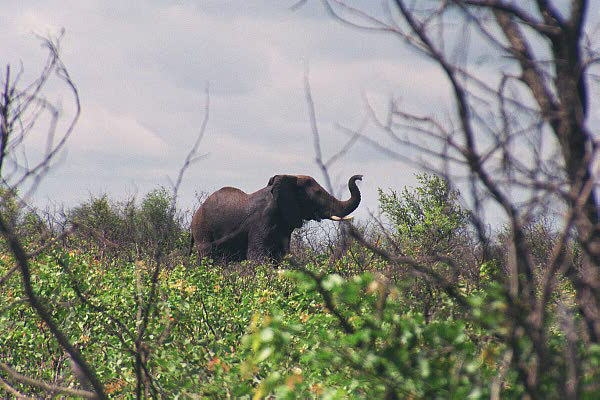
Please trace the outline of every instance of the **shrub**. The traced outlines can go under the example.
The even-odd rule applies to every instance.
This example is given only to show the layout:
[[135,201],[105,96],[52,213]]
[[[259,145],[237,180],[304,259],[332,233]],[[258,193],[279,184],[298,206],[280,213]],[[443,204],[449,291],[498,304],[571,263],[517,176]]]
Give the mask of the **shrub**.
[[[390,252],[411,258],[416,263],[440,276],[443,280],[468,291],[478,287],[480,279],[479,272],[479,259],[475,245],[468,228],[468,212],[459,205],[459,192],[452,189],[444,179],[434,175],[421,174],[416,176],[420,186],[413,188],[404,188],[401,193],[391,190],[387,194],[379,188],[379,200],[381,211],[389,220],[391,232],[387,235],[389,239],[387,245]],[[425,277],[414,274],[411,268],[403,269],[396,266],[389,273],[403,289],[408,307],[424,314],[427,320],[431,319],[433,314],[442,312],[443,316],[457,311],[449,305],[437,284]]]
[[164,188],[158,188],[146,194],[138,206],[134,198],[122,203],[112,201],[105,195],[91,199],[87,202],[70,210],[68,214],[69,219],[77,228],[81,242],[78,244],[87,250],[98,249],[103,256],[107,252],[114,256],[125,256],[129,259],[136,259],[146,255],[156,257],[169,254],[177,249],[183,252],[188,242],[187,230],[182,227],[182,217],[172,205],[172,195]]
[[452,253],[459,237],[466,235],[468,219],[468,214],[458,203],[459,192],[450,188],[449,184],[441,178],[435,175],[422,174],[416,176],[420,186],[413,188],[404,188],[401,193],[391,190],[387,193],[380,189],[378,190],[380,207],[383,213],[391,222],[397,240],[401,242],[405,251],[411,255],[425,254],[430,255]]

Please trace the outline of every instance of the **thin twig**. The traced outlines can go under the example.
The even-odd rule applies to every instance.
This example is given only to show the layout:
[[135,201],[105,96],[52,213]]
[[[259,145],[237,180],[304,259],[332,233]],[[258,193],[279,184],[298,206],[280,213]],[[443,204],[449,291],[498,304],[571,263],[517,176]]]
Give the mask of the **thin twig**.
[[179,170],[176,181],[173,186],[173,203],[176,203],[178,191],[183,179],[184,174],[191,165],[202,158],[206,156],[205,154],[201,155],[198,154],[198,149],[201,142],[204,137],[209,118],[210,103],[209,87],[207,83],[205,90],[205,98],[204,115],[197,138],[186,157],[183,164]]
[[344,332],[347,334],[355,334],[355,328],[351,324],[347,318],[343,315],[335,304],[330,292],[324,288],[322,283],[323,279],[319,276],[293,260],[290,258],[288,260],[293,269],[297,270],[310,277],[315,282],[317,290],[323,299],[325,305],[331,314],[335,316]]
[[34,399],[36,398],[27,396],[21,393],[14,388],[5,380],[0,377],[0,387],[4,388],[8,393],[13,395],[16,399],[23,400],[36,400]]

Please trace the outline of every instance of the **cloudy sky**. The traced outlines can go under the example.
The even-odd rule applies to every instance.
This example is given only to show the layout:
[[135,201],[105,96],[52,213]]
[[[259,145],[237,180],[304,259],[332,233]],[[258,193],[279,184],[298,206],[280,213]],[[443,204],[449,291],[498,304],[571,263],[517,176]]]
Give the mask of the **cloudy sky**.
[[[200,151],[208,155],[187,171],[180,192],[180,205],[186,209],[195,206],[195,192],[211,192],[227,184],[251,192],[265,186],[270,176],[280,173],[308,174],[324,182],[315,161],[303,83],[304,69],[308,66],[325,159],[339,150],[349,137],[336,127],[337,123],[356,130],[365,116],[365,99],[383,108],[391,95],[409,100],[412,107],[432,109],[447,102],[447,89],[437,69],[410,51],[396,38],[353,30],[328,17],[320,1],[309,1],[296,11],[289,8],[297,1],[158,0],[118,1],[88,0],[23,0],[4,3],[0,18],[0,64],[24,65],[26,77],[39,71],[47,54],[34,34],[55,36],[63,27],[66,32],[61,43],[63,60],[79,89],[83,114],[63,156],[35,193],[35,203],[78,204],[91,196],[106,193],[117,199],[140,196],[161,185],[170,186],[199,130],[205,109],[205,87],[210,87],[210,117]],[[362,216],[377,209],[376,188],[398,188],[414,183],[414,169],[359,143],[331,168],[332,180],[342,197],[348,196],[343,187],[350,175],[364,173]],[[69,114],[69,98],[63,93],[54,96]],[[361,1],[373,7],[374,1]]]

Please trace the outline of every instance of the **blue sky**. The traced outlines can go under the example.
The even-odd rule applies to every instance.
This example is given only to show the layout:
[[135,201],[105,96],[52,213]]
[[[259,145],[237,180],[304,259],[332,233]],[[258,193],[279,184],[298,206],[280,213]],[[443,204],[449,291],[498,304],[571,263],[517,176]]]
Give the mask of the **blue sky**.
[[[23,62],[26,75],[35,76],[46,56],[34,34],[56,35],[63,27],[66,31],[62,44],[62,57],[81,93],[82,117],[63,155],[36,191],[34,200],[39,206],[47,203],[75,205],[92,196],[107,193],[114,199],[125,199],[134,195],[139,197],[161,185],[169,187],[194,140],[203,117],[206,84],[210,87],[210,119],[199,151],[208,155],[188,170],[180,190],[180,207],[194,208],[196,192],[211,192],[223,186],[235,186],[250,192],[265,186],[271,175],[282,173],[307,174],[324,183],[314,158],[311,132],[303,85],[304,68],[308,64],[324,156],[334,154],[349,137],[335,126],[339,124],[356,130],[365,116],[367,101],[383,114],[390,97],[402,99],[411,109],[437,113],[449,104],[448,87],[437,68],[410,50],[396,37],[355,31],[329,18],[320,1],[309,1],[295,12],[289,8],[296,1],[178,1],[156,0],[110,2],[99,0],[25,0],[4,4],[0,20],[0,64]],[[341,197],[349,196],[344,186],[349,176],[360,173],[366,176],[361,186],[364,201],[358,212],[361,217],[377,211],[377,187],[399,189],[414,182],[415,167],[392,159],[360,143],[331,168],[332,179]],[[66,116],[70,108],[66,94],[49,88],[48,97],[63,105]],[[34,154],[41,144],[32,139],[26,149]],[[376,2],[357,1],[380,11]]]

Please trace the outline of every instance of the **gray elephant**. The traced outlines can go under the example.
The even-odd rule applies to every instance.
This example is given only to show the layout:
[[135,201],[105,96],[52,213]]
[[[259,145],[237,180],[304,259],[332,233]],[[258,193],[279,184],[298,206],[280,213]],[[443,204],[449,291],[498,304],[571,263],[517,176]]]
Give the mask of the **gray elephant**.
[[332,196],[311,177],[302,175],[274,175],[268,182],[267,186],[253,193],[248,194],[236,188],[224,187],[210,195],[195,213],[191,225],[191,250],[195,244],[197,251],[201,257],[207,256],[219,261],[264,260],[280,261],[289,251],[291,235],[294,229],[301,227],[304,221],[330,219],[339,221],[352,218],[347,216],[358,207],[361,197],[356,181],[362,179],[362,175],[355,175],[350,178],[348,184],[351,195],[350,199],[342,201]]

